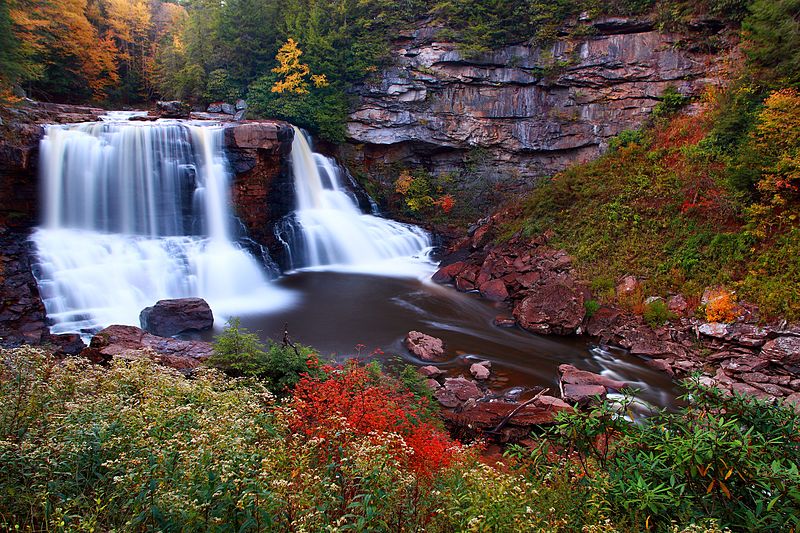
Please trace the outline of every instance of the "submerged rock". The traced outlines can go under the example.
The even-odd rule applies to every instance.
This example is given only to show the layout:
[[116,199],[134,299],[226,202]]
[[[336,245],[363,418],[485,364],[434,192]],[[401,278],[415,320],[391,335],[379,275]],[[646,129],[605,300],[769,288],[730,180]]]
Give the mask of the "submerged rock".
[[184,298],[180,299],[160,300],[154,306],[143,309],[140,314],[140,322],[142,329],[157,336],[168,337],[186,332],[209,330],[213,325],[214,321],[212,312],[207,302],[201,298]]
[[481,380],[485,380],[489,378],[491,373],[490,369],[491,365],[491,361],[484,361],[472,364],[470,367],[470,372],[475,379]]

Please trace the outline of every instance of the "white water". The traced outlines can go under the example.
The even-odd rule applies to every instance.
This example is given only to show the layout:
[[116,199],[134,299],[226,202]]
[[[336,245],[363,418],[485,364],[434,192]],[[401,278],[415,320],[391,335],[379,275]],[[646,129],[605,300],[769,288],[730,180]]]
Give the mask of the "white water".
[[295,226],[289,229],[288,244],[294,268],[353,271],[387,275],[417,276],[423,271],[428,272],[432,266],[427,257],[431,244],[428,234],[419,227],[362,213],[343,185],[341,172],[333,160],[313,152],[302,132],[296,128],[291,153],[297,207],[293,217]]
[[219,323],[228,317],[285,306],[291,299],[290,293],[270,287],[265,272],[252,256],[230,240],[231,213],[227,164],[222,147],[222,128],[214,126],[189,125],[172,121],[149,123],[119,122],[120,117],[108,116],[104,122],[63,126],[49,126],[41,143],[41,177],[44,200],[44,224],[31,235],[38,254],[37,278],[53,333],[78,332],[88,335],[110,324],[138,325],[140,311],[160,299],[198,296],[207,299]]

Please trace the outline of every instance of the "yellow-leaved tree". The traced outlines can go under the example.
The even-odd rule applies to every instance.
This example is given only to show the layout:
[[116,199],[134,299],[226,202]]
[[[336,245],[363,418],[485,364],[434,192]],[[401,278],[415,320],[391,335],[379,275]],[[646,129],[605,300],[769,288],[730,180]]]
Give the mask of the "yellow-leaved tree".
[[315,87],[320,88],[328,85],[327,77],[323,74],[319,75],[311,74],[309,65],[300,62],[300,57],[303,53],[294,39],[290,38],[281,47],[276,56],[279,65],[271,70],[280,77],[272,86],[271,91],[275,93],[282,93],[287,92],[301,95],[309,93],[309,79]]

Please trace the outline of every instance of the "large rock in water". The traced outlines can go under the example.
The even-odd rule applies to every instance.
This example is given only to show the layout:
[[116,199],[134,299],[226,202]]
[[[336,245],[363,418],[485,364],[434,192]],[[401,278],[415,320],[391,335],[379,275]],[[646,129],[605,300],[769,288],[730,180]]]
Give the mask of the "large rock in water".
[[143,357],[149,357],[162,365],[181,370],[187,370],[200,366],[201,362],[211,356],[213,352],[213,347],[211,343],[202,341],[184,341],[179,339],[159,337],[148,333],[141,329],[134,326],[112,325],[98,332],[92,339],[89,346],[80,354],[91,360],[100,363],[119,358],[133,360]]
[[405,345],[410,352],[425,361],[435,360],[444,354],[444,349],[442,340],[417,331],[412,331],[407,334],[405,341]]
[[210,329],[213,325],[213,314],[207,302],[200,298],[184,298],[180,299],[160,300],[154,306],[143,309],[140,314],[140,322],[142,329],[157,336],[168,337],[190,331],[201,331]]

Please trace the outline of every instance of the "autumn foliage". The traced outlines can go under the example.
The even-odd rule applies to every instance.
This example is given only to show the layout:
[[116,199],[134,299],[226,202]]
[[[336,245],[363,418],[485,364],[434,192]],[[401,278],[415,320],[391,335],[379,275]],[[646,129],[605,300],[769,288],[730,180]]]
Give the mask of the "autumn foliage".
[[275,93],[287,92],[301,95],[309,93],[309,77],[316,88],[324,87],[328,85],[327,77],[323,74],[319,75],[311,74],[309,66],[300,62],[300,57],[303,53],[294,39],[289,38],[279,50],[276,56],[279,65],[271,70],[282,78],[275,82],[271,89]]
[[340,449],[367,437],[376,444],[388,445],[391,454],[396,460],[421,479],[428,479],[451,464],[459,455],[461,448],[433,423],[425,419],[419,402],[426,402],[380,374],[372,374],[369,368],[351,362],[342,367],[325,366],[326,378],[305,377],[296,386],[291,406],[293,413],[290,425],[297,434],[330,444],[322,447],[329,456],[319,458],[327,462],[340,453]]
[[733,293],[723,288],[712,290],[709,296],[706,306],[706,319],[711,322],[722,322],[729,323],[735,321],[739,312],[739,307]]

